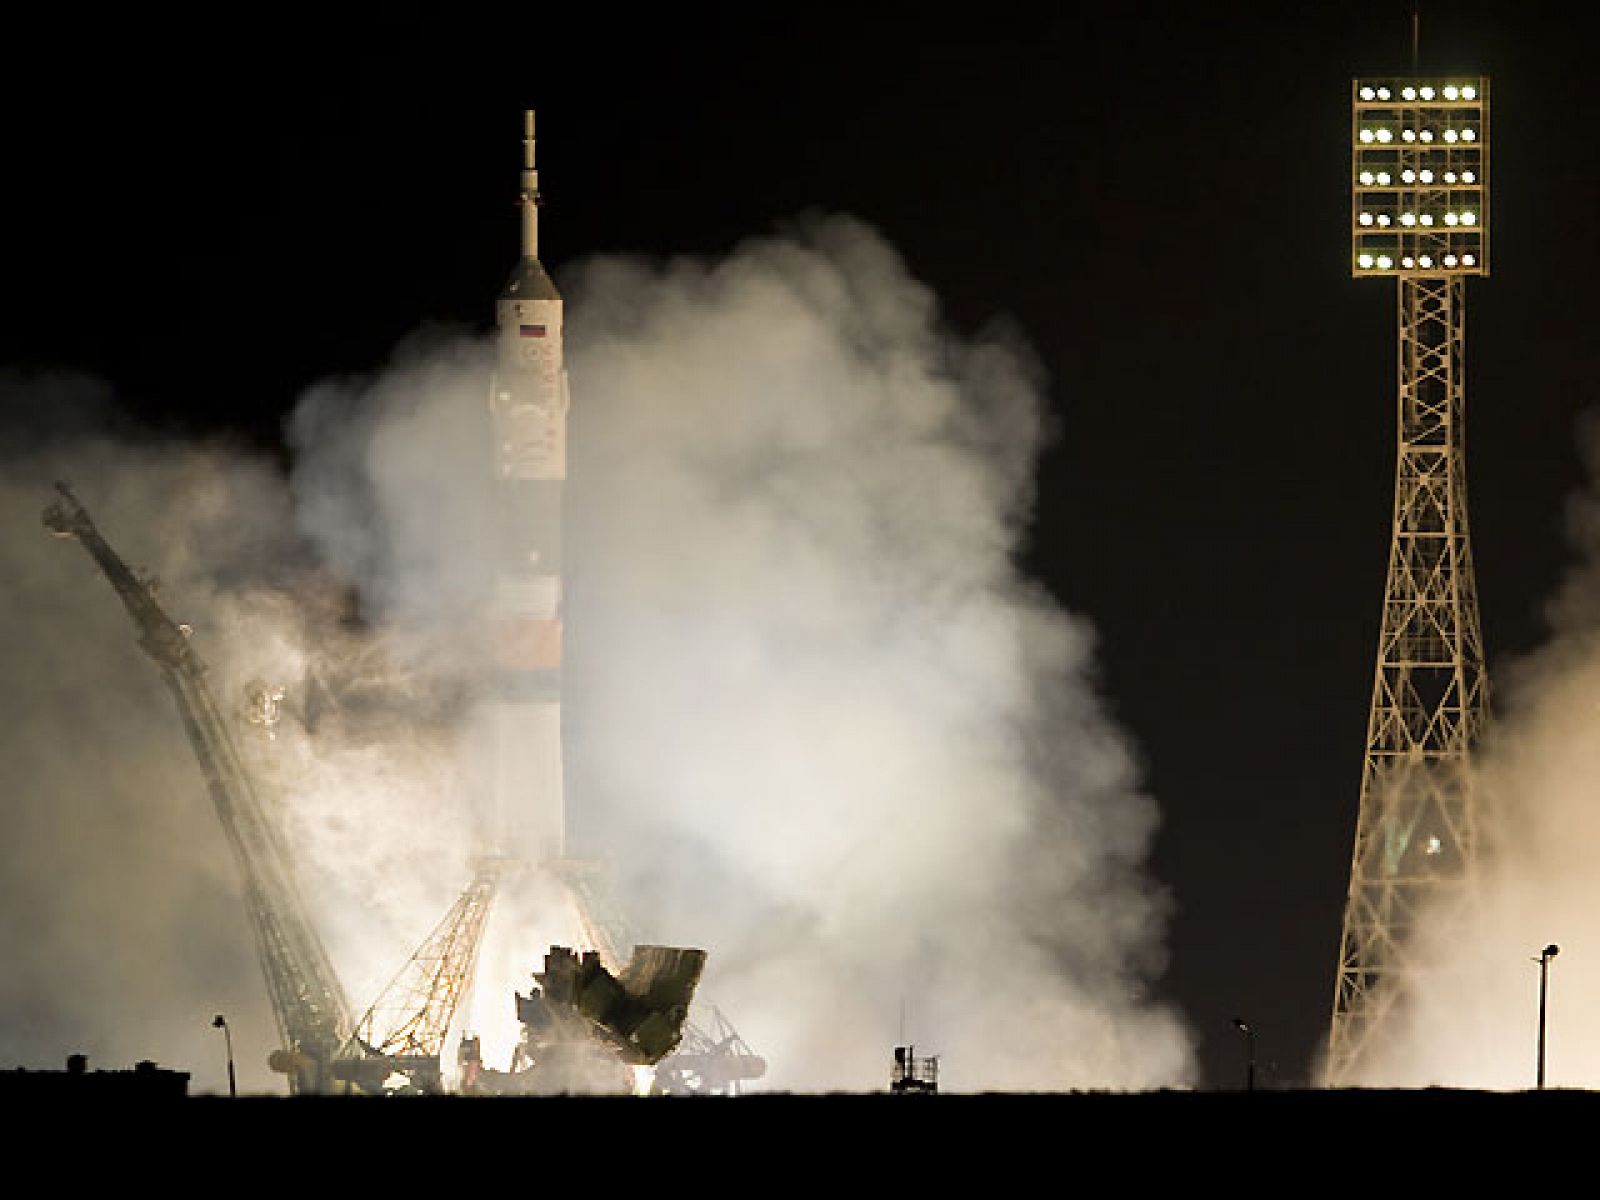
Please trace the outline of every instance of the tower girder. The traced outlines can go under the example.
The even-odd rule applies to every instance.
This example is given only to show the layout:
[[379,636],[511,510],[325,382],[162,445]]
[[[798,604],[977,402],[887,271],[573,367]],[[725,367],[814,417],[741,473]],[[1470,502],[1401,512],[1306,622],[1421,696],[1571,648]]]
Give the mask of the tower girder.
[[1355,840],[1343,927],[1325,1074],[1329,1083],[1350,1083],[1402,1009],[1426,964],[1415,934],[1424,918],[1469,900],[1479,851],[1480,799],[1469,772],[1470,756],[1487,718],[1489,692],[1468,527],[1465,466],[1464,279],[1459,274],[1411,275],[1398,278],[1399,354],[1398,436],[1393,524]]

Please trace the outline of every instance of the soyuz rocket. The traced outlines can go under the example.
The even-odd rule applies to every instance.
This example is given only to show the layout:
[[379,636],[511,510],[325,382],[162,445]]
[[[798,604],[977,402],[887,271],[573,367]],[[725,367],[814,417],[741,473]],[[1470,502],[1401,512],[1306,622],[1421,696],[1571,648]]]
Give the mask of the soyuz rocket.
[[497,301],[497,351],[489,398],[498,534],[491,606],[496,676],[487,715],[490,725],[491,811],[489,837],[494,854],[535,863],[556,861],[564,855],[564,780],[562,760],[562,521],[569,391],[563,356],[563,301],[538,258],[538,179],[535,164],[534,112],[525,112],[524,157],[520,191],[521,247],[519,259]]

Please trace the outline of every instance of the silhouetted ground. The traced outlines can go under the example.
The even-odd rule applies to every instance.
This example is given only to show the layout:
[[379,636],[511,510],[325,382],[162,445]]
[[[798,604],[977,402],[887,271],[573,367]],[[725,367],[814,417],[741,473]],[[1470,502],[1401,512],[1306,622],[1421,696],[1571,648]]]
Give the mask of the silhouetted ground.
[[1037,1180],[1037,1190],[1065,1195],[1188,1187],[1315,1195],[1354,1186],[1383,1196],[1402,1185],[1457,1190],[1509,1178],[1535,1189],[1576,1167],[1587,1177],[1588,1140],[1600,1125],[1600,1093],[1583,1091],[1496,1093],[1433,1089],[1416,1091],[1309,1091],[1094,1093],[1030,1095],[755,1095],[733,1098],[326,1099],[204,1096],[130,1103],[113,1098],[74,1102],[55,1094],[28,1107],[23,1133],[37,1128],[54,1142],[56,1156],[78,1144],[91,1153],[74,1167],[91,1171],[135,1163],[184,1180],[204,1180],[247,1191],[289,1181],[385,1188],[511,1186],[631,1197],[788,1192],[796,1185],[852,1195],[861,1187],[943,1196],[955,1185],[983,1194]]

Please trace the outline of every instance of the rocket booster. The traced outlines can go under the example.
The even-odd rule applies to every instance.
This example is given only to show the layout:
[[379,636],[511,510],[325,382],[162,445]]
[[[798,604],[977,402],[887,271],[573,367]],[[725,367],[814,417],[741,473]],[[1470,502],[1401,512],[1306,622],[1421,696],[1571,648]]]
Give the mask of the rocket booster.
[[496,475],[499,480],[562,482],[565,477],[565,421],[568,401],[563,352],[563,302],[538,258],[538,177],[535,165],[534,112],[525,113],[524,164],[520,200],[522,235],[521,255],[497,303],[498,348],[496,386],[491,398],[496,440]]
[[524,158],[520,193],[521,255],[497,301],[497,355],[489,398],[499,530],[492,617],[496,642],[497,677],[490,709],[493,769],[490,837],[496,853],[538,862],[560,858],[564,852],[564,782],[561,749],[562,646],[562,514],[566,459],[566,423],[569,401],[563,349],[563,301],[538,258],[538,178],[535,163],[534,112],[525,113]]

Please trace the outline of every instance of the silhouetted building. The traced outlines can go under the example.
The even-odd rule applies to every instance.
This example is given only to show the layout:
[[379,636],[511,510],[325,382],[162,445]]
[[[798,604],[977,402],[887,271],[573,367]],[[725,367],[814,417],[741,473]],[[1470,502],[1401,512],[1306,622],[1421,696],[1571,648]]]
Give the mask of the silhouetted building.
[[86,1056],[75,1054],[68,1057],[65,1071],[17,1069],[0,1072],[0,1098],[20,1100],[42,1099],[133,1100],[185,1098],[188,1093],[189,1073],[161,1069],[152,1061],[139,1061],[132,1070],[89,1071]]
[[915,1056],[913,1046],[896,1046],[894,1050],[894,1067],[891,1079],[891,1091],[895,1093],[936,1093],[938,1089],[938,1057],[934,1056],[919,1058]]

